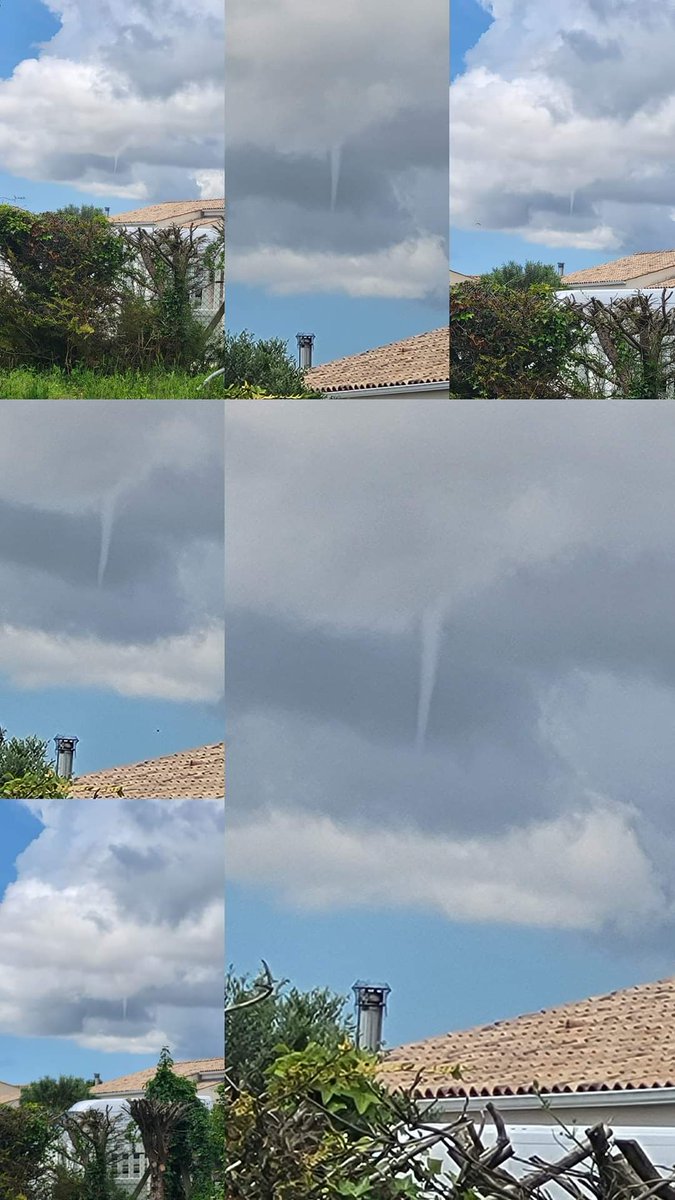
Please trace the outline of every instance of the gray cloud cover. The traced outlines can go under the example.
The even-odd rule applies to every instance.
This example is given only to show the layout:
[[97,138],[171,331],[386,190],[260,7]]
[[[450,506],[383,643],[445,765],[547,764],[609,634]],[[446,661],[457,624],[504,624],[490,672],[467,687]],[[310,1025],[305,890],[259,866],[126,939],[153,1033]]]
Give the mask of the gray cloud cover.
[[[609,931],[629,941],[646,930],[671,930],[675,907],[672,722],[675,717],[675,543],[674,410],[668,404],[462,404],[261,404],[231,413],[228,463],[229,559],[230,871],[239,879],[274,885],[293,904],[327,906],[359,902],[432,907],[456,916]],[[424,746],[416,746],[424,629],[435,610],[442,616],[435,667]]]
[[359,280],[376,259],[370,294],[440,300],[447,292],[447,68],[448,12],[432,0],[417,4],[413,21],[403,17],[379,0],[319,8],[305,0],[283,0],[273,5],[233,0],[228,9],[226,88],[229,268],[232,281],[259,283],[276,292],[313,291],[312,270],[335,288],[356,294]]
[[216,700],[222,689],[222,658],[218,658],[223,616],[223,408],[216,403],[155,401],[90,403],[74,401],[37,401],[26,404],[0,403],[3,437],[0,446],[0,669],[19,682],[64,646],[87,643],[87,657],[73,654],[66,683],[106,682],[119,691],[125,684],[112,680],[125,650],[133,650],[136,668],[147,658],[147,695],[180,692],[183,663],[195,638],[205,638],[214,650],[186,681],[186,699],[196,685],[206,699]]

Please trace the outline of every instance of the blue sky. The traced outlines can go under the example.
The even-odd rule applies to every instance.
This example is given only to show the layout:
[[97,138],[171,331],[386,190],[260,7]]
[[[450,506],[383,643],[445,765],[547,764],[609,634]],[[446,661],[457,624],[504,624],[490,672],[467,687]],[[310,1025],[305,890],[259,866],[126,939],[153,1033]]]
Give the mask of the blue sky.
[[234,333],[247,328],[256,338],[280,337],[286,341],[290,353],[297,362],[297,332],[315,333],[313,360],[315,364],[362,351],[439,327],[447,320],[447,309],[417,301],[370,299],[336,295],[321,295],[307,294],[281,298],[244,285],[231,284],[228,288],[228,327]]
[[639,958],[607,952],[573,932],[524,929],[513,925],[458,923],[427,912],[359,910],[314,914],[286,905],[267,889],[229,885],[227,896],[227,960],[240,973],[256,974],[264,958],[277,978],[284,978],[302,989],[326,985],[353,1002],[351,987],[359,978],[392,986],[386,1022],[386,1042],[392,1046],[456,1029],[462,1029],[638,983],[670,972],[665,956],[647,952]]
[[[585,268],[632,252],[670,248],[675,241],[669,197],[670,157],[666,150],[672,136],[667,109],[672,90],[661,76],[662,45],[672,37],[672,16],[664,9],[657,22],[636,39],[631,4],[618,13],[615,6],[601,3],[583,9],[564,0],[552,10],[529,0],[503,10],[495,21],[478,0],[457,0],[452,6],[452,79],[460,85],[451,93],[451,172],[455,163],[454,208],[463,215],[451,229],[451,263],[455,269],[471,274],[487,271],[511,259],[564,263],[567,271]],[[484,69],[493,77],[488,88],[479,76]],[[452,136],[453,110],[459,132]]]
[[[10,736],[38,735],[54,754],[54,736],[77,736],[76,773],[81,774],[223,740],[223,499],[224,411],[216,402],[113,401],[99,405],[76,401],[4,402],[0,414],[5,437],[0,445],[0,722]],[[65,460],[79,463],[74,473],[62,470]]]
[[208,706],[124,697],[99,689],[56,688],[24,691],[18,689],[7,679],[0,681],[1,726],[7,729],[10,736],[23,737],[35,735],[49,742],[48,754],[54,756],[54,737],[58,735],[77,736],[80,741],[76,751],[75,771],[80,774],[173,753],[177,750],[223,741],[223,719],[220,711]]

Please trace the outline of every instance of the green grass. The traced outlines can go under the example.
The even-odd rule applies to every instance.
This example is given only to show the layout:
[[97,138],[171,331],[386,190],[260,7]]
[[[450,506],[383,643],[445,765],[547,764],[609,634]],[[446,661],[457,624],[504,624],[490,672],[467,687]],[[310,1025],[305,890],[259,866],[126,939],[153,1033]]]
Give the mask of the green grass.
[[127,371],[122,373],[104,374],[89,370],[75,370],[69,375],[57,369],[46,372],[40,372],[28,369],[17,369],[10,371],[0,371],[0,399],[49,399],[53,398],[94,399],[114,399],[119,398],[144,399],[222,398],[224,393],[222,377],[215,378],[205,389],[202,385],[208,373],[193,375],[180,371],[157,370],[150,372]]

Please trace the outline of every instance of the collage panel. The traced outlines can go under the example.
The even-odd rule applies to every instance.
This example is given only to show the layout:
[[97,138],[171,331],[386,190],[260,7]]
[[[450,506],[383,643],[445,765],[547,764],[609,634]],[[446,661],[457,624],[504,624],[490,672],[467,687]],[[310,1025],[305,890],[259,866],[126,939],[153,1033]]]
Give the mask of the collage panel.
[[227,287],[225,393],[228,397],[364,398],[448,398],[448,6],[445,0],[419,0],[412,15],[382,0],[349,0],[333,7],[300,0],[227,0],[225,75],[227,210]]
[[109,401],[96,405],[77,400],[7,401],[0,403],[0,797],[45,799],[51,797],[222,798],[224,794],[223,505],[224,406],[212,401]]
[[227,474],[228,800],[226,813],[228,1166],[231,1196],[279,1195],[290,1178],[303,1200],[340,1178],[346,1195],[549,1200],[665,1196],[675,1160],[673,917],[673,615],[675,406],[660,402],[624,404],[472,400],[461,403],[241,404],[229,413]]
[[675,399],[675,254],[673,234],[673,88],[666,65],[675,34],[673,4],[646,7],[635,0],[562,0],[554,5],[532,0],[500,5],[488,0],[460,0],[452,5],[451,164],[451,219],[452,395],[460,398],[531,399]]
[[29,1200],[169,1200],[173,1197],[216,1198],[223,1195],[223,973],[223,800],[139,800],[120,798],[85,800],[63,797],[46,800],[0,799],[0,1191],[4,1200]]
[[0,399],[218,398],[222,395],[224,308],[224,8],[222,0],[145,0],[112,4],[105,0],[22,0],[0,6]]

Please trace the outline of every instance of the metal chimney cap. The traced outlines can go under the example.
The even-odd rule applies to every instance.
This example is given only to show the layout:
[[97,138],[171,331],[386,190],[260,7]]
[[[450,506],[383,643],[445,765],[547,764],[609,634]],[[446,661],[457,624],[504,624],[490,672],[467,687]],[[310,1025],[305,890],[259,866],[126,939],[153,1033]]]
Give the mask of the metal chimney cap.
[[298,364],[301,370],[306,370],[312,367],[312,352],[315,339],[315,335],[310,333],[297,333],[296,337],[298,349]]
[[79,741],[79,738],[70,736],[58,735],[53,738],[58,751],[65,751],[74,750]]
[[387,997],[391,992],[391,987],[385,983],[380,983],[376,984],[361,980],[355,982],[352,988],[355,994],[358,1003],[364,1006],[380,1007],[381,1005],[386,1004]]

